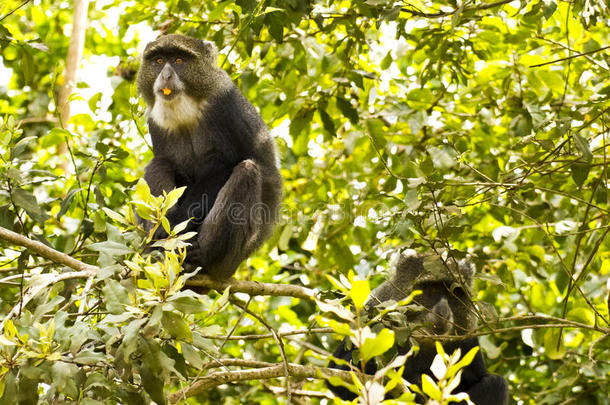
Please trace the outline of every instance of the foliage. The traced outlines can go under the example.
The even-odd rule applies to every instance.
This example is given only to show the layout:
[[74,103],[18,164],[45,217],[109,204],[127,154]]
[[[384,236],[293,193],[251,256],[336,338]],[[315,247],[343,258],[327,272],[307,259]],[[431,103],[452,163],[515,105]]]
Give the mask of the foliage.
[[[597,0],[553,1],[424,2],[267,0],[95,2],[90,7],[82,76],[72,102],[76,113],[63,128],[55,106],[67,49],[71,17],[70,2],[8,0],[0,8],[0,225],[101,269],[94,279],[71,274],[69,269],[10,242],[0,244],[0,314],[16,313],[0,333],[0,403],[164,403],[167,396],[225,363],[224,371],[286,362],[324,367],[339,338],[365,334],[367,325],[345,322],[349,312],[354,323],[369,289],[385,278],[392,253],[400,249],[443,252],[458,259],[470,254],[476,264],[481,345],[491,371],[508,378],[512,399],[526,403],[609,403],[609,343],[610,205],[608,199],[609,15],[606,3]],[[158,261],[142,252],[153,241],[134,225],[132,207],[154,210],[159,225],[171,201],[154,200],[137,181],[151,156],[143,104],[138,100],[132,75],[149,30],[180,32],[214,41],[221,51],[220,62],[259,111],[277,139],[285,185],[284,217],[273,239],[237,271],[237,279],[306,286],[321,291],[317,303],[291,297],[252,297],[224,292],[201,295],[181,289],[191,275],[180,273],[181,243],[175,236],[162,243],[177,250]],[[191,403],[278,402],[306,393],[327,393],[323,380],[292,377],[220,384],[187,401]],[[346,300],[335,302],[342,276],[355,286]],[[336,333],[280,334],[330,325]],[[389,347],[391,331],[369,335],[384,347]],[[21,308],[20,301],[39,288],[40,292]],[[381,353],[363,348],[360,354],[370,359]],[[57,146],[67,143],[68,153],[57,153]],[[441,355],[449,369],[454,358]]]

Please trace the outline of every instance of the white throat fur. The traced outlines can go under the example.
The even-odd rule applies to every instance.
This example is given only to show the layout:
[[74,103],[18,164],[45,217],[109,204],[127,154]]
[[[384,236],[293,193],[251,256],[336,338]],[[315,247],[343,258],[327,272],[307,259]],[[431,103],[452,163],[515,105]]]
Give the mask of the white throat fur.
[[169,132],[175,131],[181,128],[185,128],[192,131],[200,119],[204,103],[200,103],[188,95],[181,94],[171,100],[164,100],[161,96],[156,96],[153,107],[149,111],[149,116],[155,124]]

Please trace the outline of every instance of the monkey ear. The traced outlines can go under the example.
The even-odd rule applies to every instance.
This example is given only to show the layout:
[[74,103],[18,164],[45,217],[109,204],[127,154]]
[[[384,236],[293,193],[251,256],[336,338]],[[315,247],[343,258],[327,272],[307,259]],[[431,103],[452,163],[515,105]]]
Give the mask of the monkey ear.
[[415,251],[409,250],[404,251],[406,252],[401,253],[396,264],[396,269],[395,271],[397,276],[401,277],[401,279],[410,284],[417,278],[424,269],[423,264],[423,260],[422,256],[415,253]]
[[473,283],[473,279],[475,272],[475,267],[473,263],[468,257],[464,259],[460,260],[458,264],[459,270],[463,277],[465,282],[472,288]]
[[205,58],[212,62],[216,62],[218,54],[218,51],[216,46],[213,42],[206,40],[202,40],[203,48],[205,53],[204,54]]

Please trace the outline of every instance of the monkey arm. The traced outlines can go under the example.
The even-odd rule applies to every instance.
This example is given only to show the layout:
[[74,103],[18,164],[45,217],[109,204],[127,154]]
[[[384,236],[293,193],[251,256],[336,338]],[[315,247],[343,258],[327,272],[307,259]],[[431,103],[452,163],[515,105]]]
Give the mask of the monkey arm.
[[215,278],[227,278],[232,276],[238,266],[262,241],[261,235],[265,235],[272,224],[267,211],[276,208],[271,206],[262,198],[263,180],[262,174],[264,170],[254,161],[250,159],[241,162],[234,168],[228,180],[219,191],[216,201],[200,227],[198,238],[194,243],[187,260],[194,264],[201,265],[205,273]]
[[156,196],[162,195],[164,191],[168,192],[175,188],[175,174],[172,163],[168,159],[161,157],[154,157],[146,167],[144,177],[150,188],[152,194]]
[[506,405],[508,402],[508,389],[507,384],[504,378],[498,375],[488,374],[477,383],[470,388],[467,392],[471,400],[477,405]]
[[[504,378],[498,375],[489,374],[480,349],[469,366],[463,369],[461,381],[455,392],[459,392],[466,391],[469,395],[471,400],[477,405],[507,405],[508,388],[507,383]],[[473,337],[464,340],[456,345],[461,348],[464,354],[474,347],[478,346],[478,339]],[[451,350],[455,350],[452,346]]]

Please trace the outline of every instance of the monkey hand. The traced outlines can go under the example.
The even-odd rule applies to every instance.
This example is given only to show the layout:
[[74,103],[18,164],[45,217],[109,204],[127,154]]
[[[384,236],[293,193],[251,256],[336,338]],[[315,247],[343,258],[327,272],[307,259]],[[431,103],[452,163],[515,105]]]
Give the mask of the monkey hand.
[[187,249],[185,264],[186,263],[197,265],[202,265],[204,257],[203,252],[197,240],[190,240],[191,244]]

